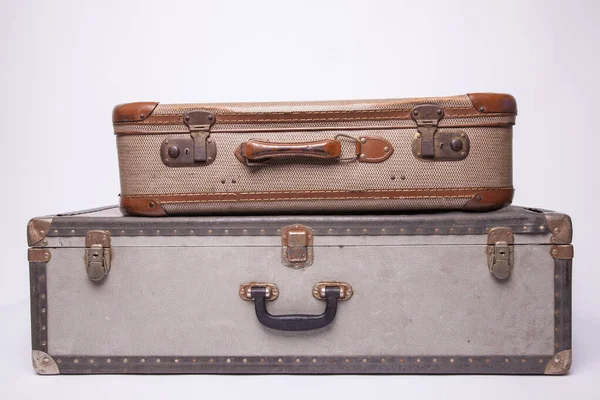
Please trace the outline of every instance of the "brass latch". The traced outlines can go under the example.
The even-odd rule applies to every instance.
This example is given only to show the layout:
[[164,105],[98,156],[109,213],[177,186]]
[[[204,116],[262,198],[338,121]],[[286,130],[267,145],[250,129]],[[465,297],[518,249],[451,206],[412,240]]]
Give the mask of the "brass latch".
[[507,279],[512,270],[514,262],[514,235],[511,228],[501,227],[499,228],[494,228],[489,230],[488,235],[488,245],[487,249],[488,265],[490,271],[497,279]]
[[111,267],[111,254],[110,235],[109,231],[95,230],[86,232],[85,245],[85,264],[88,277],[93,281],[100,281],[107,275]]
[[411,111],[411,117],[416,123],[418,132],[414,137],[411,146],[413,154],[416,158],[440,161],[458,161],[464,159],[468,156],[470,149],[470,140],[466,132],[459,130],[447,131],[449,130],[438,131],[438,126],[440,121],[444,116],[444,109],[436,105],[428,104],[415,107]]
[[298,224],[284,227],[281,231],[282,243],[282,263],[286,266],[294,268],[303,268],[312,265],[313,261],[313,231],[311,228]]
[[216,159],[217,147],[214,138],[210,138],[210,130],[216,119],[213,114],[205,111],[191,111],[184,115],[183,121],[190,131],[190,137],[176,137],[166,138],[162,143],[160,152],[163,163],[168,166],[175,167],[204,166],[211,164]]

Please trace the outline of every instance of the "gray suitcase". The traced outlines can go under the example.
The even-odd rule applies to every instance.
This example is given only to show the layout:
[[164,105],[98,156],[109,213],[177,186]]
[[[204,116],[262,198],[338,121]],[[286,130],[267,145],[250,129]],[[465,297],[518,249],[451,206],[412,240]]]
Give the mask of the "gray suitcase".
[[571,269],[573,253],[571,219],[566,215],[542,210],[511,207],[488,213],[457,212],[413,215],[184,217],[151,218],[122,216],[117,207],[33,219],[28,226],[31,299],[33,366],[39,374],[119,373],[483,373],[564,374],[571,365]]

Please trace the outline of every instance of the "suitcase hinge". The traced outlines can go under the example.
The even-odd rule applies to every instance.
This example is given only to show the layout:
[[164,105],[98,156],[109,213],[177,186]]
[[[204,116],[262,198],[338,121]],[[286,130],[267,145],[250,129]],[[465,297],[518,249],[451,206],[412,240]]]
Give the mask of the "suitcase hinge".
[[299,269],[312,265],[314,256],[313,253],[313,231],[311,228],[298,224],[284,227],[281,231],[282,239],[282,263],[286,266]]
[[497,279],[504,279],[508,278],[512,270],[514,262],[514,234],[510,228],[502,227],[490,229],[488,233],[488,245],[487,249],[488,265],[490,271]]
[[109,231],[95,230],[86,232],[85,245],[85,261],[86,269],[89,279],[96,282],[101,280],[109,273],[111,266],[111,252],[110,235]]
[[164,164],[168,166],[175,167],[203,166],[211,164],[215,159],[217,151],[215,139],[210,137],[210,130],[216,119],[213,114],[205,111],[192,111],[184,115],[183,121],[190,131],[190,137],[186,138],[168,138],[164,140],[161,146],[161,158]]

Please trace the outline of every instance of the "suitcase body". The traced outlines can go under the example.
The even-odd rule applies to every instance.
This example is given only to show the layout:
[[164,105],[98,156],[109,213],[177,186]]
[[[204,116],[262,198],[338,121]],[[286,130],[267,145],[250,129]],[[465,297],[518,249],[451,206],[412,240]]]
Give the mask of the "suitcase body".
[[466,213],[360,216],[268,216],[147,218],[122,216],[116,208],[32,219],[28,226],[33,358],[34,369],[40,374],[119,373],[474,373],[563,374],[571,364],[571,220],[564,214],[512,206],[488,213]]
[[130,103],[114,107],[113,120],[117,141],[120,170],[122,212],[131,215],[156,216],[189,214],[258,213],[301,213],[378,210],[468,209],[491,210],[510,204],[512,197],[512,129],[517,111],[515,99],[511,95],[481,93],[450,97],[407,99],[281,103],[191,104]]

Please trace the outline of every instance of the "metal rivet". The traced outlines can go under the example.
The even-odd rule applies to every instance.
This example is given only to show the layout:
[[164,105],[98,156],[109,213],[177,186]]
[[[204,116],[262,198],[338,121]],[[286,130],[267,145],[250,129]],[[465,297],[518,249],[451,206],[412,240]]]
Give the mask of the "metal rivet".
[[435,233],[438,233],[439,231],[438,227],[437,229],[436,227],[434,230]]
[[365,359],[364,357],[362,360],[363,363],[366,363],[367,361],[366,357]]
[[208,232],[208,234],[212,234],[213,231],[209,229]]
[[468,358],[468,362],[471,363],[473,362],[473,358]]
[[160,234],[160,230],[156,230],[156,234],[159,235]]
[[43,362],[46,363],[50,362],[49,361],[49,358],[45,357],[44,359],[43,357]]
[[141,361],[141,363],[145,363],[146,360],[143,358],[139,361]]
[[46,326],[45,325],[40,328],[44,331],[46,330]]
[[142,230],[140,230],[139,233],[142,234],[145,232]]
[[417,133],[416,136],[416,138],[421,138],[421,134],[419,133]]
[[437,363],[437,359],[435,357],[433,360],[433,363]]
[[348,228],[347,230],[346,228],[346,232],[349,233],[351,232],[351,229]]
[[231,359],[228,358],[227,360],[226,358],[226,362],[229,363],[231,362]]
[[455,359],[451,358],[450,361],[452,363],[456,362],[455,361]]
[[406,232],[405,231],[404,228],[401,228],[400,231],[402,233]]
[[94,364],[94,360],[92,359],[90,359],[89,362],[90,364]]
[[459,139],[453,139],[450,146],[453,151],[458,151],[462,150],[463,146],[463,142]]
[[264,228],[263,230],[262,228],[260,231],[261,234],[264,234],[265,232]]
[[510,359],[509,358],[505,358],[504,362],[505,360],[505,363],[509,363],[510,361]]
[[126,357],[123,361],[124,363],[128,363],[128,359]]
[[317,361],[316,357],[315,359],[314,357],[312,360],[313,363],[316,363]]
[[401,358],[399,359],[400,363],[404,363],[405,361],[405,359],[403,358]]
[[556,357],[552,360],[556,363],[559,363],[560,361],[561,360],[557,357]]
[[179,359],[175,359],[174,361],[175,363],[179,363]]
[[45,307],[44,309],[43,307],[41,310],[42,313],[45,313],[46,311]]
[[454,228],[450,228],[450,231],[451,233],[455,231],[455,229]]
[[421,359],[419,358],[417,358],[416,361],[418,363],[420,363]]
[[70,232],[71,234],[75,234],[75,230],[71,230]]
[[413,110],[413,115],[418,116],[419,114],[419,113],[416,109],[414,112]]
[[74,359],[73,361],[76,365],[79,361],[78,359]]
[[365,139],[367,138],[362,137],[361,139],[360,137],[360,142],[364,144],[364,142],[365,144],[367,140]]
[[437,115],[440,116],[442,115],[442,110],[440,109],[437,110]]
[[485,110],[485,109],[483,106],[479,108],[480,113],[481,112],[484,112]]
[[543,225],[538,228],[541,230],[545,230],[545,228]]
[[379,361],[382,363],[385,363],[386,362],[385,358],[383,358]]
[[248,361],[245,357],[243,360],[243,363],[247,363]]
[[180,149],[176,146],[170,146],[168,150],[168,155],[172,158],[177,158],[180,154]]
[[557,249],[553,249],[552,252],[553,255],[557,255],[558,252]]
[[468,228],[467,230],[469,233],[472,232],[472,228]]
[[260,360],[260,363],[264,363],[265,361],[264,357],[263,359],[262,357]]
[[482,196],[480,195],[476,195],[475,199],[477,200],[475,201],[480,201],[482,200]]
[[44,299],[46,298],[46,295],[45,294],[41,294],[41,298]]
[[295,363],[300,363],[300,359],[298,358],[297,357],[295,361],[297,362]]
[[554,228],[553,232],[557,234],[560,233],[560,228],[556,227],[558,228]]
[[387,147],[384,147],[384,151],[387,152],[389,152],[390,149],[389,146],[385,146]]
[[489,358],[485,360],[486,363],[490,363],[491,361]]
[[158,358],[156,360],[157,363],[160,363],[161,360]]
[[385,227],[384,229],[383,227],[381,230],[381,233],[385,233],[386,231]]
[[366,157],[366,155],[364,154],[360,154],[359,158],[360,156],[360,159],[365,159]]
[[346,363],[350,363],[350,360],[348,359],[345,360]]
[[185,118],[185,121],[190,121],[190,116],[185,116],[184,120]]
[[363,229],[362,231],[363,233],[367,233],[369,231],[367,229]]
[[523,229],[525,231],[528,229],[527,226],[523,226],[522,230]]
[[538,363],[542,364],[543,363],[543,359],[541,357],[539,360],[538,358]]
[[328,229],[328,233],[332,233],[334,231],[331,229],[332,228]]
[[189,232],[190,234],[194,234],[196,232],[194,230],[190,230]]
[[172,234],[175,235],[177,235],[178,231],[177,233],[177,230],[173,230]]
[[282,363],[283,361],[280,357],[278,360],[279,363]]
[[[214,363],[214,359],[212,357],[209,361],[209,363]],[[197,360],[193,360],[194,364],[196,361]]]
[[522,363],[526,363],[528,361],[524,358],[522,359],[521,360]]

